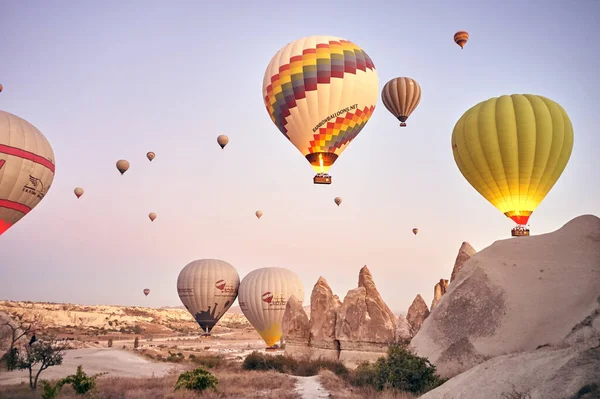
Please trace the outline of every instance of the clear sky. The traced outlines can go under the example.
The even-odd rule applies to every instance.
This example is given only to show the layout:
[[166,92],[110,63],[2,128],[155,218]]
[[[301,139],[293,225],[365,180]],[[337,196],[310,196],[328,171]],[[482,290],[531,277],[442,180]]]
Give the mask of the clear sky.
[[[359,268],[368,265],[386,302],[396,312],[405,311],[418,292],[430,304],[436,280],[449,277],[458,249],[466,239],[479,251],[497,240],[509,238],[513,223],[483,198],[462,177],[453,158],[450,139],[455,122],[468,108],[483,100],[503,94],[526,93],[544,95],[562,104],[574,124],[575,142],[570,162],[560,179],[530,219],[532,234],[551,232],[582,213],[600,215],[599,55],[600,2],[594,0],[564,1],[352,1],[125,1],[0,1],[0,84],[0,109],[21,116],[41,130],[54,147],[57,175],[45,200],[0,238],[0,299],[151,306],[180,305],[176,289],[177,274],[188,262],[203,258],[220,258],[236,266],[241,278],[256,267],[281,266],[296,271],[304,283],[306,305],[315,282],[321,274],[341,298],[356,285]],[[261,89],[264,70],[275,52],[291,41],[310,35],[334,35],[353,41],[370,55],[378,72],[380,90],[391,77],[408,76],[418,80],[423,90],[421,102],[403,130],[379,100],[373,117],[332,168],[333,185],[313,185],[313,169],[296,148],[276,129],[263,105]],[[468,30],[471,36],[463,51],[452,40],[456,30]],[[131,161],[131,169],[122,177],[114,165],[121,158]],[[231,141],[223,152],[216,144],[217,134],[227,134]],[[86,190],[79,201],[72,192],[77,185]],[[144,156],[149,150],[157,153],[152,164]],[[159,214],[154,224],[147,219],[149,211]],[[332,202],[336,195],[344,198],[339,208]],[[258,208],[265,213],[259,221],[253,214]],[[146,286],[153,291],[147,298],[141,292]]]

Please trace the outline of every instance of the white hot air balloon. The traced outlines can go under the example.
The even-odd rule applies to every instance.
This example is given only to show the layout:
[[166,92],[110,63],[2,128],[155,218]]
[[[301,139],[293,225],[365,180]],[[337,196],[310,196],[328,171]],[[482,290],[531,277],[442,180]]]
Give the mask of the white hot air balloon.
[[237,296],[240,283],[239,275],[233,266],[224,261],[215,259],[202,259],[191,262],[182,269],[177,279],[177,289],[180,299],[186,308],[193,316],[204,332],[208,335],[214,326],[227,310],[231,307]]
[[282,337],[282,321],[288,299],[293,295],[302,303],[304,299],[303,284],[298,276],[290,270],[278,267],[268,267],[255,270],[249,273],[242,281],[239,288],[239,302],[241,310],[249,321],[255,328],[270,348]]

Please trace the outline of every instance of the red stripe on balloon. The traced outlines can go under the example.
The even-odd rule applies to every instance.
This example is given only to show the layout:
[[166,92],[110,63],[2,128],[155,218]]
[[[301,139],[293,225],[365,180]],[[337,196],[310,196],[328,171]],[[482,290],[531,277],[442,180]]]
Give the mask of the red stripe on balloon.
[[52,162],[45,158],[41,156],[18,148],[0,144],[0,153],[2,153],[22,158],[39,164],[46,167],[53,172],[55,172],[55,166]]
[[30,213],[31,209],[31,208],[23,204],[17,202],[11,201],[10,200],[0,199],[0,208],[4,208],[20,212],[24,214]]

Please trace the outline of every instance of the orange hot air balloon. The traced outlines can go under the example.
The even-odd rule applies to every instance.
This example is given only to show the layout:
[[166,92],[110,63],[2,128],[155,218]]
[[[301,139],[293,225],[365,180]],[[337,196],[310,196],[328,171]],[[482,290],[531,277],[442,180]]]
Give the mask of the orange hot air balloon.
[[228,136],[224,135],[219,135],[217,138],[217,142],[222,149],[227,145],[229,141]]
[[149,214],[149,218],[152,222],[156,219],[157,215],[157,214],[153,212]]
[[416,108],[420,102],[421,96],[421,87],[414,79],[406,77],[399,77],[388,81],[382,90],[382,100],[387,110],[397,118],[401,122],[400,124],[401,128],[406,126],[406,121],[411,114]]
[[418,231],[419,231],[418,228],[413,228],[412,231],[414,235],[417,235]]
[[461,49],[463,49],[469,38],[469,33],[465,31],[459,31],[455,33],[454,38],[455,43],[461,47]]
[[119,171],[121,174],[122,175],[129,169],[130,165],[130,163],[126,160],[119,160],[118,162],[117,160],[116,166]]
[[342,202],[342,198],[340,197],[336,197],[334,198],[334,202],[338,207]]
[[144,296],[148,296],[149,292],[150,294],[150,289],[147,289],[147,288],[143,290],[143,293],[146,295]]
[[0,235],[30,212],[45,196],[49,190],[53,181],[55,170],[54,154],[51,145],[39,130],[31,124],[17,116],[0,110]]
[[259,220],[262,217],[263,213],[261,210],[257,210],[255,213],[256,216]]

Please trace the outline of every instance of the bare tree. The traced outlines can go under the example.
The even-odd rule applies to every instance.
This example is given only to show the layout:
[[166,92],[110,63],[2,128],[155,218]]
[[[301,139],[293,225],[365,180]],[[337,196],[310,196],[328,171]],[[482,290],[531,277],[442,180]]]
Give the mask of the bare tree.
[[39,376],[45,370],[50,367],[62,364],[63,358],[68,345],[66,340],[51,339],[44,341],[40,340],[31,345],[25,347],[25,354],[20,357],[17,365],[19,369],[23,369],[28,370],[29,374],[30,386],[32,390],[36,389]]
[[7,368],[9,371],[16,369],[16,363],[18,359],[18,353],[16,348],[16,344],[20,339],[28,334],[35,326],[35,319],[32,321],[23,321],[23,315],[16,316],[16,321],[9,321],[4,323],[3,326],[7,326],[10,330],[10,346],[8,351],[6,355],[7,359]]

